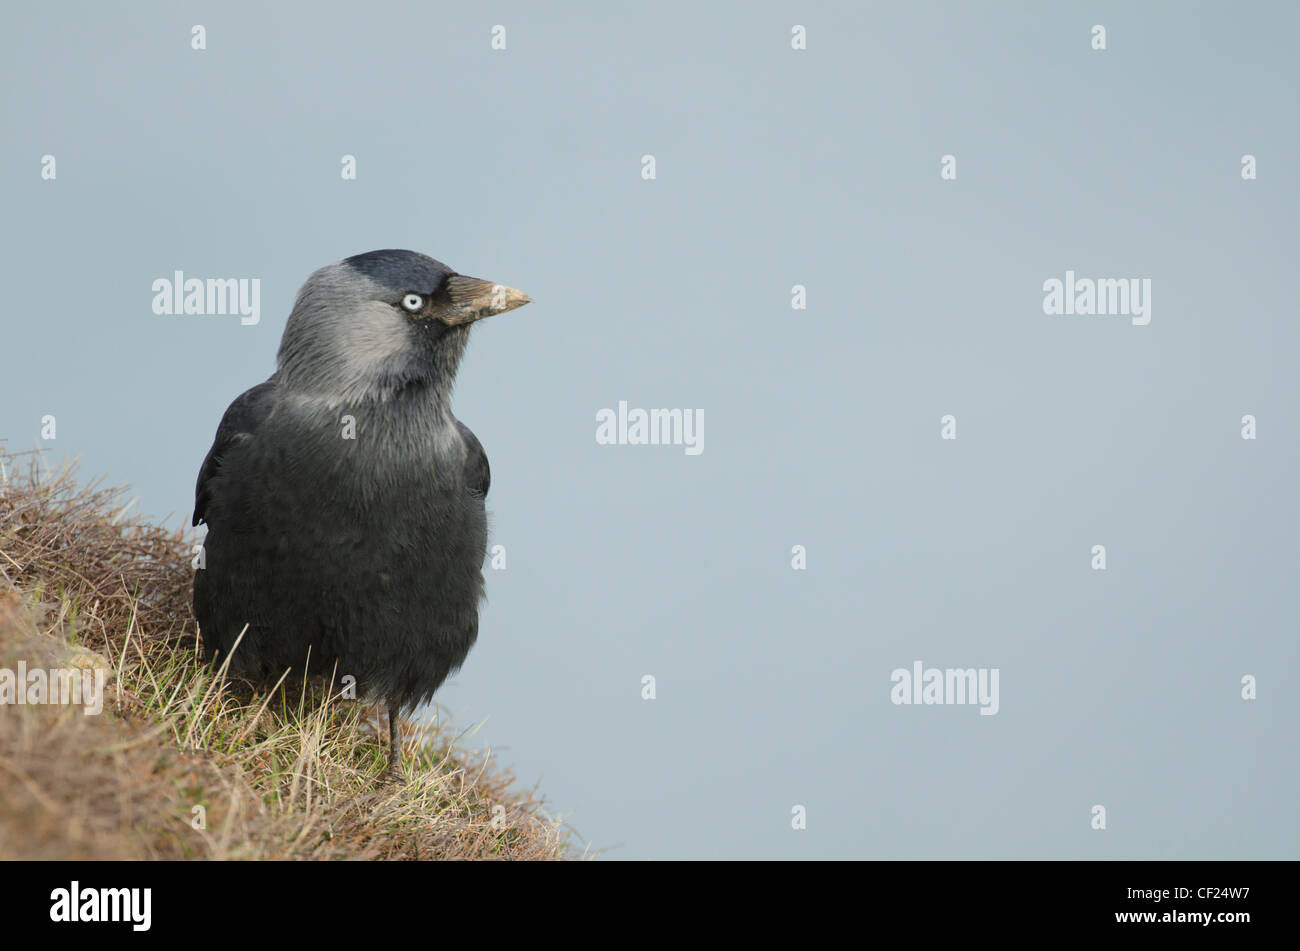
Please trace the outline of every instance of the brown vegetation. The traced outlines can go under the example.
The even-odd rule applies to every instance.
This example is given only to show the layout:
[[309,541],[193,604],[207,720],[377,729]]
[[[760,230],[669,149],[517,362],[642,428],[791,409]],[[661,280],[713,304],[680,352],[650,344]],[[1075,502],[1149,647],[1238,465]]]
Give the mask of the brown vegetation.
[[371,707],[338,698],[328,684],[287,681],[271,692],[232,682],[199,662],[191,605],[191,539],[127,515],[124,491],[77,484],[72,469],[42,475],[39,459],[8,456],[0,445],[0,669],[102,669],[106,685],[102,714],[88,715],[75,704],[0,703],[0,859],[250,858],[255,859],[558,859],[575,857],[568,830],[531,791],[518,791],[488,751],[466,751],[445,725],[420,730],[407,725],[403,779],[379,784],[387,753],[375,734],[388,732]]

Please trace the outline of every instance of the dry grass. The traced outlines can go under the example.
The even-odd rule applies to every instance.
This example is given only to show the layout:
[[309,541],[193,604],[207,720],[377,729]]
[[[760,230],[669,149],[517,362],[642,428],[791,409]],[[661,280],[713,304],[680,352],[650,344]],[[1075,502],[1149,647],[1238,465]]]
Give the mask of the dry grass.
[[132,518],[122,490],[79,485],[71,468],[41,475],[39,459],[9,456],[0,444],[0,669],[100,668],[107,680],[102,714],[86,715],[78,705],[0,703],[0,859],[560,859],[576,857],[568,827],[548,814],[534,793],[513,788],[513,778],[484,751],[467,751],[445,726],[421,732],[407,726],[403,780],[387,785],[376,782],[386,762],[385,725],[370,708],[337,697],[327,684],[286,682],[271,693],[230,681],[200,663],[191,604],[191,539]]

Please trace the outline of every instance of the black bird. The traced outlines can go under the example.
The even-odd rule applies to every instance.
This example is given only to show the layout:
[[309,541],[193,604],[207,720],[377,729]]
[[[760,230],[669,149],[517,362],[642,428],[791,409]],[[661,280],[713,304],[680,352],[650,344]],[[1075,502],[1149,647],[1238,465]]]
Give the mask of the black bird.
[[353,675],[363,695],[386,702],[390,717],[389,776],[399,766],[398,717],[428,699],[462,663],[476,639],[487,535],[485,504],[490,478],[488,460],[476,436],[451,413],[450,395],[472,322],[531,302],[517,290],[461,275],[421,253],[381,249],[318,269],[301,288],[284,331],[273,376],[239,396],[226,411],[198,476],[193,524],[207,523],[200,570],[195,573],[194,602],[206,660],[231,658],[231,672],[256,681],[274,683],[287,668],[339,676]]

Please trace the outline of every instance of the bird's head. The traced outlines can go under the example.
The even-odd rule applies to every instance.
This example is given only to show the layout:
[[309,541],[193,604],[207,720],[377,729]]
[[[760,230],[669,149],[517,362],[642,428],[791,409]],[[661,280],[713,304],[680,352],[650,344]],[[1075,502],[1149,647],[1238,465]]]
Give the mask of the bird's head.
[[411,385],[432,385],[438,393],[448,395],[473,322],[520,307],[532,300],[517,289],[462,275],[428,256],[407,250],[379,250],[351,257],[317,270],[301,288],[284,332],[277,359],[279,382],[295,391],[347,401],[386,398]]

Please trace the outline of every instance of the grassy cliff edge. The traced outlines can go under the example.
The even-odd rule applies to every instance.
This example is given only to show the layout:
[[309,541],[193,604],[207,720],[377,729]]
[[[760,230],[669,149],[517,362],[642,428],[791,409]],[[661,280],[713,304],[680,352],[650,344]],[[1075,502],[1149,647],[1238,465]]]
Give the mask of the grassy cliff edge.
[[[386,753],[375,732],[387,729],[374,709],[343,698],[331,683],[295,681],[293,671],[271,692],[233,682],[200,663],[190,599],[193,539],[131,517],[125,491],[80,484],[72,467],[49,473],[36,455],[10,456],[0,444],[0,859],[565,859],[579,856],[565,822],[549,814],[534,791],[519,790],[489,751],[467,749],[448,725],[406,729],[403,777],[394,784],[379,784]],[[91,690],[76,703],[48,703],[58,676],[104,685],[99,712]]]

